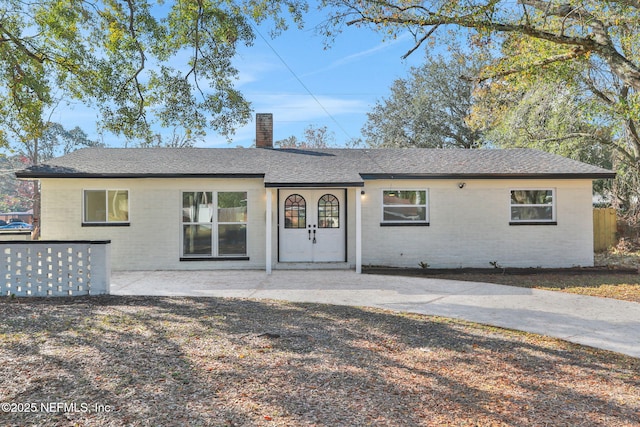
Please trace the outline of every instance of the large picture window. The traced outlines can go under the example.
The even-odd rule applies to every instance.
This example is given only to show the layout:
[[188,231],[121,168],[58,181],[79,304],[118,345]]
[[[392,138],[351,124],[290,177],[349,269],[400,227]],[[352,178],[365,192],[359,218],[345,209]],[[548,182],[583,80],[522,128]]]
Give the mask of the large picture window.
[[182,256],[187,257],[245,257],[247,253],[247,192],[182,192]]
[[127,190],[84,190],[83,197],[83,224],[90,225],[94,225],[111,224],[116,225],[129,223],[129,195]]
[[428,225],[428,190],[383,190],[383,200],[382,225]]
[[510,224],[555,224],[555,193],[553,189],[515,189],[510,192]]

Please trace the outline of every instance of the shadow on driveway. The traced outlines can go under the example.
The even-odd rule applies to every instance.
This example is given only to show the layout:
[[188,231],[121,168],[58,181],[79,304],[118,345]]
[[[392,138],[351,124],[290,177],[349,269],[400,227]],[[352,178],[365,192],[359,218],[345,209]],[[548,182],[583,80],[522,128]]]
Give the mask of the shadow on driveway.
[[640,357],[640,304],[625,301],[485,283],[428,278],[356,274],[352,271],[338,270],[297,270],[275,271],[270,276],[262,271],[219,270],[215,271],[125,271],[112,273],[111,293],[115,295],[184,296],[266,299],[371,307],[449,317],[545,335],[580,344]]

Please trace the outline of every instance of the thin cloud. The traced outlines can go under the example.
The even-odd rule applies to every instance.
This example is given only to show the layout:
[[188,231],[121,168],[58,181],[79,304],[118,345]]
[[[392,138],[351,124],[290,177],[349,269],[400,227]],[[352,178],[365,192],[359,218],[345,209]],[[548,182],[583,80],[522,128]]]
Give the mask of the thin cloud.
[[[254,111],[261,113],[273,113],[274,123],[274,139],[278,140],[293,135],[301,136],[304,128],[310,125],[326,124],[335,134],[337,142],[348,139],[335,126],[327,116],[325,112],[312,97],[306,94],[260,92],[258,93],[248,93],[247,98],[251,100]],[[354,100],[325,96],[316,97],[328,111],[340,122],[348,123],[354,121],[353,116],[360,116],[369,109],[366,103],[358,99]],[[209,147],[222,146],[233,147],[239,145],[250,146],[255,138],[255,121],[238,129],[232,139],[235,141],[230,144],[214,135],[207,137],[202,146]]]
[[281,64],[275,63],[269,58],[260,57],[256,55],[250,58],[241,58],[235,65],[239,71],[237,80],[236,81],[236,86],[241,87],[256,82],[262,81],[264,77],[263,76],[273,71],[282,69]]
[[347,56],[337,60],[325,67],[305,74],[301,77],[305,77],[322,73],[357,61],[363,58],[368,57],[402,42],[412,36],[408,33],[405,33],[390,42],[383,42],[373,47]]
[[[327,115],[319,104],[310,95],[302,93],[272,93],[265,92],[259,93],[246,94],[251,101],[255,110],[271,110],[264,112],[269,112],[286,114],[289,117],[301,118],[303,120],[319,116],[325,117]],[[360,100],[347,99],[320,95],[315,97],[331,114],[360,113],[364,111],[368,111],[368,107],[366,103]]]

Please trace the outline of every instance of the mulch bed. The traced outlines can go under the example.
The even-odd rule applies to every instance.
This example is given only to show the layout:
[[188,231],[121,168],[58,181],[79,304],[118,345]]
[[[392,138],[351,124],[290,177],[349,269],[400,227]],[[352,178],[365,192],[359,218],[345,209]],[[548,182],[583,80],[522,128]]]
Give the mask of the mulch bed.
[[175,425],[208,426],[447,426],[544,426],[636,426],[640,424],[640,359],[571,344],[560,340],[441,318],[352,307],[214,298],[124,297],[109,296],[72,299],[0,299],[0,410],[2,425],[79,426],[162,426]]
[[478,282],[482,282],[536,289],[558,291],[583,295],[616,299],[640,303],[640,276],[636,266],[612,265],[613,266],[557,269],[529,268],[482,269],[465,268],[461,269],[424,269],[367,267],[363,272],[372,274],[397,275]]
[[363,267],[363,273],[372,274],[400,275],[413,276],[462,275],[493,275],[497,274],[508,275],[532,275],[555,274],[580,275],[617,274],[639,274],[638,268],[633,267],[615,266],[578,267],[568,268],[514,268],[510,267],[486,268],[465,268],[449,269],[427,268],[412,268],[390,267],[378,266],[380,267]]

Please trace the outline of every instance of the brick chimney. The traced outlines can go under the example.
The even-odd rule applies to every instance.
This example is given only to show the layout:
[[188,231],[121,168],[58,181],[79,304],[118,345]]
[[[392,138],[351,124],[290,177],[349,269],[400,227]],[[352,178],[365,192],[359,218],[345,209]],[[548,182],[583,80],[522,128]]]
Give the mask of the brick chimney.
[[273,113],[256,113],[256,148],[273,148]]

